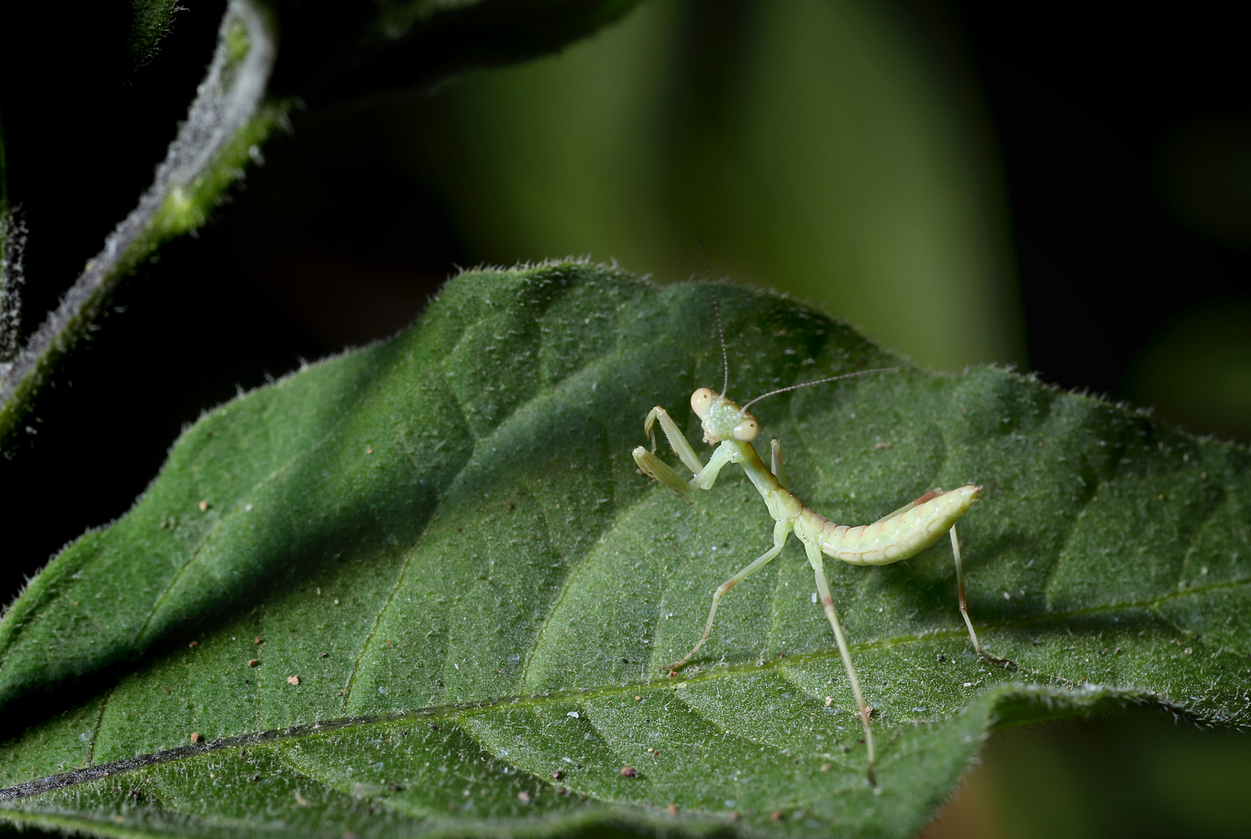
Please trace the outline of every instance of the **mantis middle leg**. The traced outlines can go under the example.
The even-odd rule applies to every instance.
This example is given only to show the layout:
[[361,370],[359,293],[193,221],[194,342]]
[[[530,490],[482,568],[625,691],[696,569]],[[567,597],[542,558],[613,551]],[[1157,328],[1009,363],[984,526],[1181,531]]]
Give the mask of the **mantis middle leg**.
[[692,658],[709,638],[713,627],[718,606],[722,598],[739,583],[776,558],[783,548],[792,526],[786,522],[776,522],[774,529],[774,546],[723,583],[715,590],[703,634],[691,650],[680,660],[664,669],[672,671],[680,669]]

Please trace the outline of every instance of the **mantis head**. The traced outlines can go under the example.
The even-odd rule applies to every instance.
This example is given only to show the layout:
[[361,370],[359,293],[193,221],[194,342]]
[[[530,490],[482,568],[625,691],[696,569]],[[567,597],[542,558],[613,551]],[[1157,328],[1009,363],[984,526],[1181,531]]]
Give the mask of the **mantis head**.
[[755,439],[760,431],[760,425],[757,419],[724,396],[708,388],[698,388],[691,396],[692,410],[701,418],[705,443],[713,444],[732,439],[742,442],[749,442]]

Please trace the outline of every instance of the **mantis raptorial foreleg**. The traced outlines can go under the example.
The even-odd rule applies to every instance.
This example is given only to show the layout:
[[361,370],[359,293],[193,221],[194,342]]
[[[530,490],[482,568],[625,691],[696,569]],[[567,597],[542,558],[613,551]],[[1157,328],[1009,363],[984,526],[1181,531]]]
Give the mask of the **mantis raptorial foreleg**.
[[656,406],[649,413],[645,421],[645,432],[652,444],[650,453],[655,454],[656,444],[653,426],[655,420],[659,420],[662,430],[671,446],[682,461],[693,473],[697,473],[703,469],[703,464],[685,436],[677,426],[664,408]]
[[[720,448],[715,452],[706,467],[695,453],[689,442],[664,409],[658,406],[651,410],[645,422],[645,431],[652,442],[652,448],[650,452],[640,447],[634,451],[635,462],[645,474],[677,492],[689,501],[689,489],[707,489],[712,487],[721,469],[733,460],[733,454]],[[663,431],[670,445],[687,467],[694,473],[694,477],[688,482],[654,454],[656,446],[652,422],[658,418]]]
[[[778,556],[792,530],[804,544],[825,613],[833,632],[857,705],[865,734],[869,782],[876,787],[874,743],[869,711],[837,614],[825,572],[823,554],[856,565],[882,565],[906,559],[935,543],[946,532],[950,532],[956,568],[960,610],[977,653],[992,663],[1009,666],[1012,662],[993,657],[983,649],[968,615],[961,557],[954,524],[975,501],[982,487],[969,485],[949,491],[934,489],[870,525],[851,527],[834,524],[801,503],[784,485],[784,470],[780,443],[771,441],[771,470],[765,467],[751,443],[761,431],[757,420],[743,408],[710,389],[700,388],[690,397],[693,410],[701,419],[705,441],[718,446],[705,466],[665,409],[656,406],[647,416],[644,429],[652,443],[652,452],[640,446],[632,453],[641,471],[689,499],[690,490],[711,488],[722,468],[730,463],[738,463],[761,496],[775,522],[773,547],[716,588],[702,636],[684,657],[667,668],[673,673],[686,665],[710,637],[720,601],[732,588]],[[656,420],[679,458],[694,475],[688,482],[655,455],[653,427]],[[869,370],[809,383],[814,384],[883,370]]]

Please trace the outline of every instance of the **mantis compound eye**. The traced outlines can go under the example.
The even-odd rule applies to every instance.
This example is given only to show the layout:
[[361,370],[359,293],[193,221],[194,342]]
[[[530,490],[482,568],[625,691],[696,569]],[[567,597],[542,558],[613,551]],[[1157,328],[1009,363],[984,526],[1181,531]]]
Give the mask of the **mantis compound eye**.
[[704,419],[708,413],[710,406],[714,403],[718,396],[715,392],[708,388],[699,388],[691,395],[691,404],[692,408],[698,417]]
[[732,433],[733,439],[743,442],[749,442],[755,439],[759,435],[760,427],[757,420],[749,415],[746,419],[736,425]]

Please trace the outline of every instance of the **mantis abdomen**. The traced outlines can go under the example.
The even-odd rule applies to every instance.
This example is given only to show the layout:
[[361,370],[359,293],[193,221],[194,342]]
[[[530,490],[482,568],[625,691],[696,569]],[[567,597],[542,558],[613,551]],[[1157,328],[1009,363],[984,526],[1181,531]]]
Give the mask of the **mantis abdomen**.
[[815,534],[819,549],[828,556],[854,565],[883,565],[909,558],[938,541],[973,504],[981,490],[980,486],[968,485],[946,492],[940,489],[932,490],[908,505],[871,524],[850,527],[833,523],[809,509],[805,509],[801,518],[804,527]]

